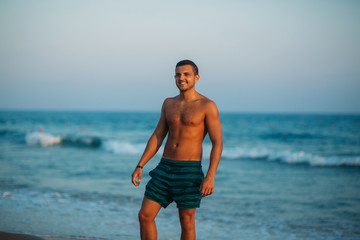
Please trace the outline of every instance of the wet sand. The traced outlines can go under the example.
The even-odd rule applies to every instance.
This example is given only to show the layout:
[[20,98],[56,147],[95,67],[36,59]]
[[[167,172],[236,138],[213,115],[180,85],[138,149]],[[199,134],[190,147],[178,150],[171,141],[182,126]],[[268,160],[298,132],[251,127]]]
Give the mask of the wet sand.
[[46,239],[42,238],[35,236],[24,234],[14,233],[0,232],[0,239],[3,240],[44,240]]
[[45,235],[43,236],[38,236],[26,234],[17,233],[1,232],[0,230],[0,239],[3,240],[103,240],[102,238],[98,238],[78,237],[74,237],[56,236]]

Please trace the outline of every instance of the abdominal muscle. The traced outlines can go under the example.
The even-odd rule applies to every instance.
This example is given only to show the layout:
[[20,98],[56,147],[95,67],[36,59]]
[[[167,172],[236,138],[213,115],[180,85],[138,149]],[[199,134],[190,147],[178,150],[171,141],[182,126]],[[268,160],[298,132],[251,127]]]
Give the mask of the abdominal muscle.
[[202,144],[203,138],[196,139],[198,138],[192,138],[186,137],[173,136],[170,134],[165,145],[163,156],[163,158],[166,158],[172,160],[187,161],[201,161],[202,157]]

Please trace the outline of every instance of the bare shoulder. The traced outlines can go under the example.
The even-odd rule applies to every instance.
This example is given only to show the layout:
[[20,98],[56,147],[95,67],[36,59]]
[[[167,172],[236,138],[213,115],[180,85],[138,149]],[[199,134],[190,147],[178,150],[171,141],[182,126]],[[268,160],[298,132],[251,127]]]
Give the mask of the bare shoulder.
[[174,97],[169,97],[164,100],[164,103],[168,103],[172,101],[176,98],[176,96]]
[[165,99],[163,103],[163,107],[165,107],[169,104],[170,104],[175,100],[176,96],[174,97],[169,97]]
[[218,109],[216,104],[215,103],[215,102],[208,98],[204,96],[202,96],[201,101],[203,106],[206,113],[213,113],[218,114]]

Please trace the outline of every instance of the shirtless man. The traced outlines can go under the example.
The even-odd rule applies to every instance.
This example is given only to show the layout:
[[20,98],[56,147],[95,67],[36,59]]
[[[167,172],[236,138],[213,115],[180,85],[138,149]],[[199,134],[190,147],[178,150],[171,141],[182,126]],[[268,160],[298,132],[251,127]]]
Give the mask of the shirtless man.
[[[178,209],[181,227],[181,240],[191,240],[196,238],[195,229],[195,211],[200,205],[201,198],[212,194],[214,189],[214,178],[220,159],[222,151],[222,130],[218,110],[214,102],[195,91],[195,84],[200,78],[197,67],[191,60],[183,60],[176,65],[175,80],[180,94],[172,98],[167,98],[163,104],[160,119],[154,132],[150,138],[139,162],[132,175],[132,182],[135,186],[139,186],[144,166],[156,153],[160,147],[166,135],[168,135],[161,161],[157,167],[149,173],[152,178],[147,184],[145,194],[139,216],[141,239],[157,239],[157,233],[155,219],[160,209],[175,201]],[[205,179],[201,168],[202,152],[202,144],[207,132],[212,143],[212,147],[210,155],[210,164]]]

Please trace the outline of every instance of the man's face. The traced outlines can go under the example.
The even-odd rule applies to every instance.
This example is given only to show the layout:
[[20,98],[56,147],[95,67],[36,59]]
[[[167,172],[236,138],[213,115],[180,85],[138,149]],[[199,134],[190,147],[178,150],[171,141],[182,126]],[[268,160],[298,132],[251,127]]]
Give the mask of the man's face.
[[200,76],[195,74],[191,65],[183,65],[185,66],[180,66],[176,68],[175,78],[177,87],[178,87],[180,91],[186,91],[190,89],[194,88],[195,84],[199,79]]

